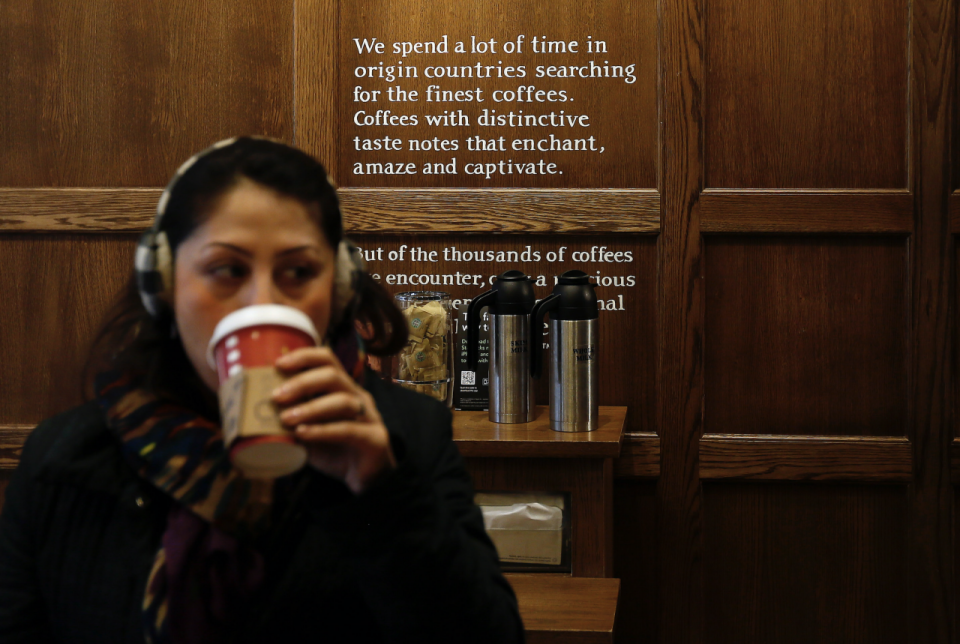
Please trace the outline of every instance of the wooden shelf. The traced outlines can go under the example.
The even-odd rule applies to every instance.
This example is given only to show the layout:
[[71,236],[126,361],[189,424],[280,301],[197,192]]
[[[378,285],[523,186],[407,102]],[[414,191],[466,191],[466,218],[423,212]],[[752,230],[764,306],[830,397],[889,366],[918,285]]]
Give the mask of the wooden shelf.
[[454,411],[453,416],[453,438],[464,457],[491,457],[524,458],[555,457],[578,458],[590,457],[601,458],[618,458],[621,450],[627,407],[601,406],[599,410],[600,427],[592,432],[556,432],[550,429],[549,412],[547,406],[539,406],[536,419],[530,423],[516,424],[499,424],[490,422],[486,411]]
[[620,588],[620,580],[609,578],[582,578],[557,575],[507,574],[507,579],[515,591],[529,644],[549,643],[554,644],[589,644],[612,643],[614,627]]

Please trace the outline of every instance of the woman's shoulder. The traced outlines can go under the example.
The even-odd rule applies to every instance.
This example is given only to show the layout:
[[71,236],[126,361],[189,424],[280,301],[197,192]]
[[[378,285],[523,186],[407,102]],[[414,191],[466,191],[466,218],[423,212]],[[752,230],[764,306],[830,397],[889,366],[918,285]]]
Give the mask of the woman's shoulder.
[[41,422],[28,436],[21,456],[19,468],[32,478],[51,483],[70,483],[110,491],[116,489],[114,483],[116,476],[122,472],[121,457],[118,442],[109,430],[103,413],[99,405],[91,401],[51,417]]

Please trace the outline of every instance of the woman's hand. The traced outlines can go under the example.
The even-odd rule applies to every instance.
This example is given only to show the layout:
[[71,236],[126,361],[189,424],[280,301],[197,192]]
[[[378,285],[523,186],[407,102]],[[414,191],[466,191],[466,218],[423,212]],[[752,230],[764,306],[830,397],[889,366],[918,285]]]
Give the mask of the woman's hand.
[[308,448],[310,464],[320,471],[344,481],[353,492],[359,494],[380,474],[396,467],[387,432],[372,396],[348,375],[331,349],[324,347],[299,348],[277,359],[274,365],[290,378],[273,392],[273,399],[283,410],[280,417],[284,424],[294,428],[297,439]]

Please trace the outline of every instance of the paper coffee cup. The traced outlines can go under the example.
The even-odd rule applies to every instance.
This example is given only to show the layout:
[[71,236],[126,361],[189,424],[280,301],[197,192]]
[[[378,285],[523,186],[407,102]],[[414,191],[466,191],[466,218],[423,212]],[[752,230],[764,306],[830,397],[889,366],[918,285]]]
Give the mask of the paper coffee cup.
[[226,316],[218,323],[208,346],[207,361],[217,369],[220,387],[219,394],[224,441],[234,465],[250,478],[275,478],[298,471],[306,463],[307,451],[280,422],[278,409],[271,399],[272,390],[285,380],[273,365],[277,358],[298,348],[318,345],[319,337],[311,319],[299,310],[281,305],[257,305],[240,309]]

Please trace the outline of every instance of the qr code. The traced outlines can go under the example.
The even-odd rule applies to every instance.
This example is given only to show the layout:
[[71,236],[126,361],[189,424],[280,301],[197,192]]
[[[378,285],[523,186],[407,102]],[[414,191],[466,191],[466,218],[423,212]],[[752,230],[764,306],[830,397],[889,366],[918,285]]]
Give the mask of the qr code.
[[461,385],[476,385],[476,375],[474,371],[465,371],[467,370],[461,372]]

